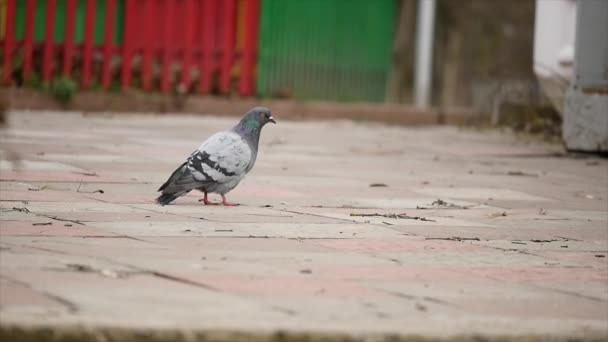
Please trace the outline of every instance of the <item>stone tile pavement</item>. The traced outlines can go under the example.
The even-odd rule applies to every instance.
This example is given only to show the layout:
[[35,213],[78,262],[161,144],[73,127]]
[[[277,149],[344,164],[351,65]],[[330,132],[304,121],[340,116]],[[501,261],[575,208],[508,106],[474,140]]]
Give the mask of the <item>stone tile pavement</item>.
[[236,331],[244,333],[302,332],[347,338],[414,336],[449,338],[459,336],[524,336],[594,338],[608,338],[608,160],[595,157],[564,154],[562,147],[497,132],[443,127],[394,127],[366,122],[330,121],[288,122],[275,112],[279,124],[264,129],[257,166],[227,198],[242,204],[238,207],[204,207],[194,193],[178,199],[174,205],[161,207],[153,203],[158,186],[197,145],[214,131],[233,126],[236,119],[207,116],[56,113],[55,112],[11,112],[9,128],[1,133],[0,194],[0,321],[2,327],[76,326],[189,331]]

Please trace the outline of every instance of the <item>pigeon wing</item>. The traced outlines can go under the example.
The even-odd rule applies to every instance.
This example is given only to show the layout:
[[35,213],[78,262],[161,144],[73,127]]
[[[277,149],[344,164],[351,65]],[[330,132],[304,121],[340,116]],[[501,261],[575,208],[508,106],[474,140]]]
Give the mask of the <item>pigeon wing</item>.
[[187,166],[196,181],[203,183],[227,183],[235,180],[239,180],[244,177],[247,171],[247,167],[251,161],[252,153],[251,149],[241,136],[234,132],[228,131],[224,131],[215,134],[205,141],[187,160]]

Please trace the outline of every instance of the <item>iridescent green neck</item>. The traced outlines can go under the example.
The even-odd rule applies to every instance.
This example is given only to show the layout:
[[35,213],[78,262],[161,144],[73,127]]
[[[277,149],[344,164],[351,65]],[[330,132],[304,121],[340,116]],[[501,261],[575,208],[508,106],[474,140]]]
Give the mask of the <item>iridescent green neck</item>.
[[261,123],[259,120],[252,116],[247,116],[242,124],[245,129],[245,130],[250,131],[252,132],[260,129],[261,127]]

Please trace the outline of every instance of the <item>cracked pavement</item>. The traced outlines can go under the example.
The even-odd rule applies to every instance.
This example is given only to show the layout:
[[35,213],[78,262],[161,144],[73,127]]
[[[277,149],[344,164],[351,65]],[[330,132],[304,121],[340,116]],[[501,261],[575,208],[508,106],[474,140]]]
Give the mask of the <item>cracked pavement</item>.
[[221,329],[254,332],[288,331],[318,333],[423,335],[427,337],[540,335],[589,338],[608,337],[608,159],[564,154],[562,147],[494,131],[479,131],[442,126],[405,128],[366,122],[332,121],[281,122],[263,130],[256,167],[227,198],[242,204],[237,207],[205,207],[198,202],[199,194],[192,193],[163,208],[153,203],[158,187],[182,160],[210,134],[233,125],[238,118],[178,115],[93,114],[19,111],[10,113],[8,129],[1,133],[0,196],[0,325],[4,326],[76,326],[194,330]]

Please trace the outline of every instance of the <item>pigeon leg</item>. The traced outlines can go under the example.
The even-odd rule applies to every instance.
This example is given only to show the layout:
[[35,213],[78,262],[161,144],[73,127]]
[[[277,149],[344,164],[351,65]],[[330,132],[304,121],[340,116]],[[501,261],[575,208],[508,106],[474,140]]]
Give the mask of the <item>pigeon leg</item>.
[[240,204],[236,203],[228,202],[224,194],[221,195],[222,199],[222,204],[225,206],[237,206]]
[[221,203],[212,202],[208,200],[208,194],[205,190],[204,192],[204,197],[198,200],[200,202],[202,202],[206,205],[218,205]]

